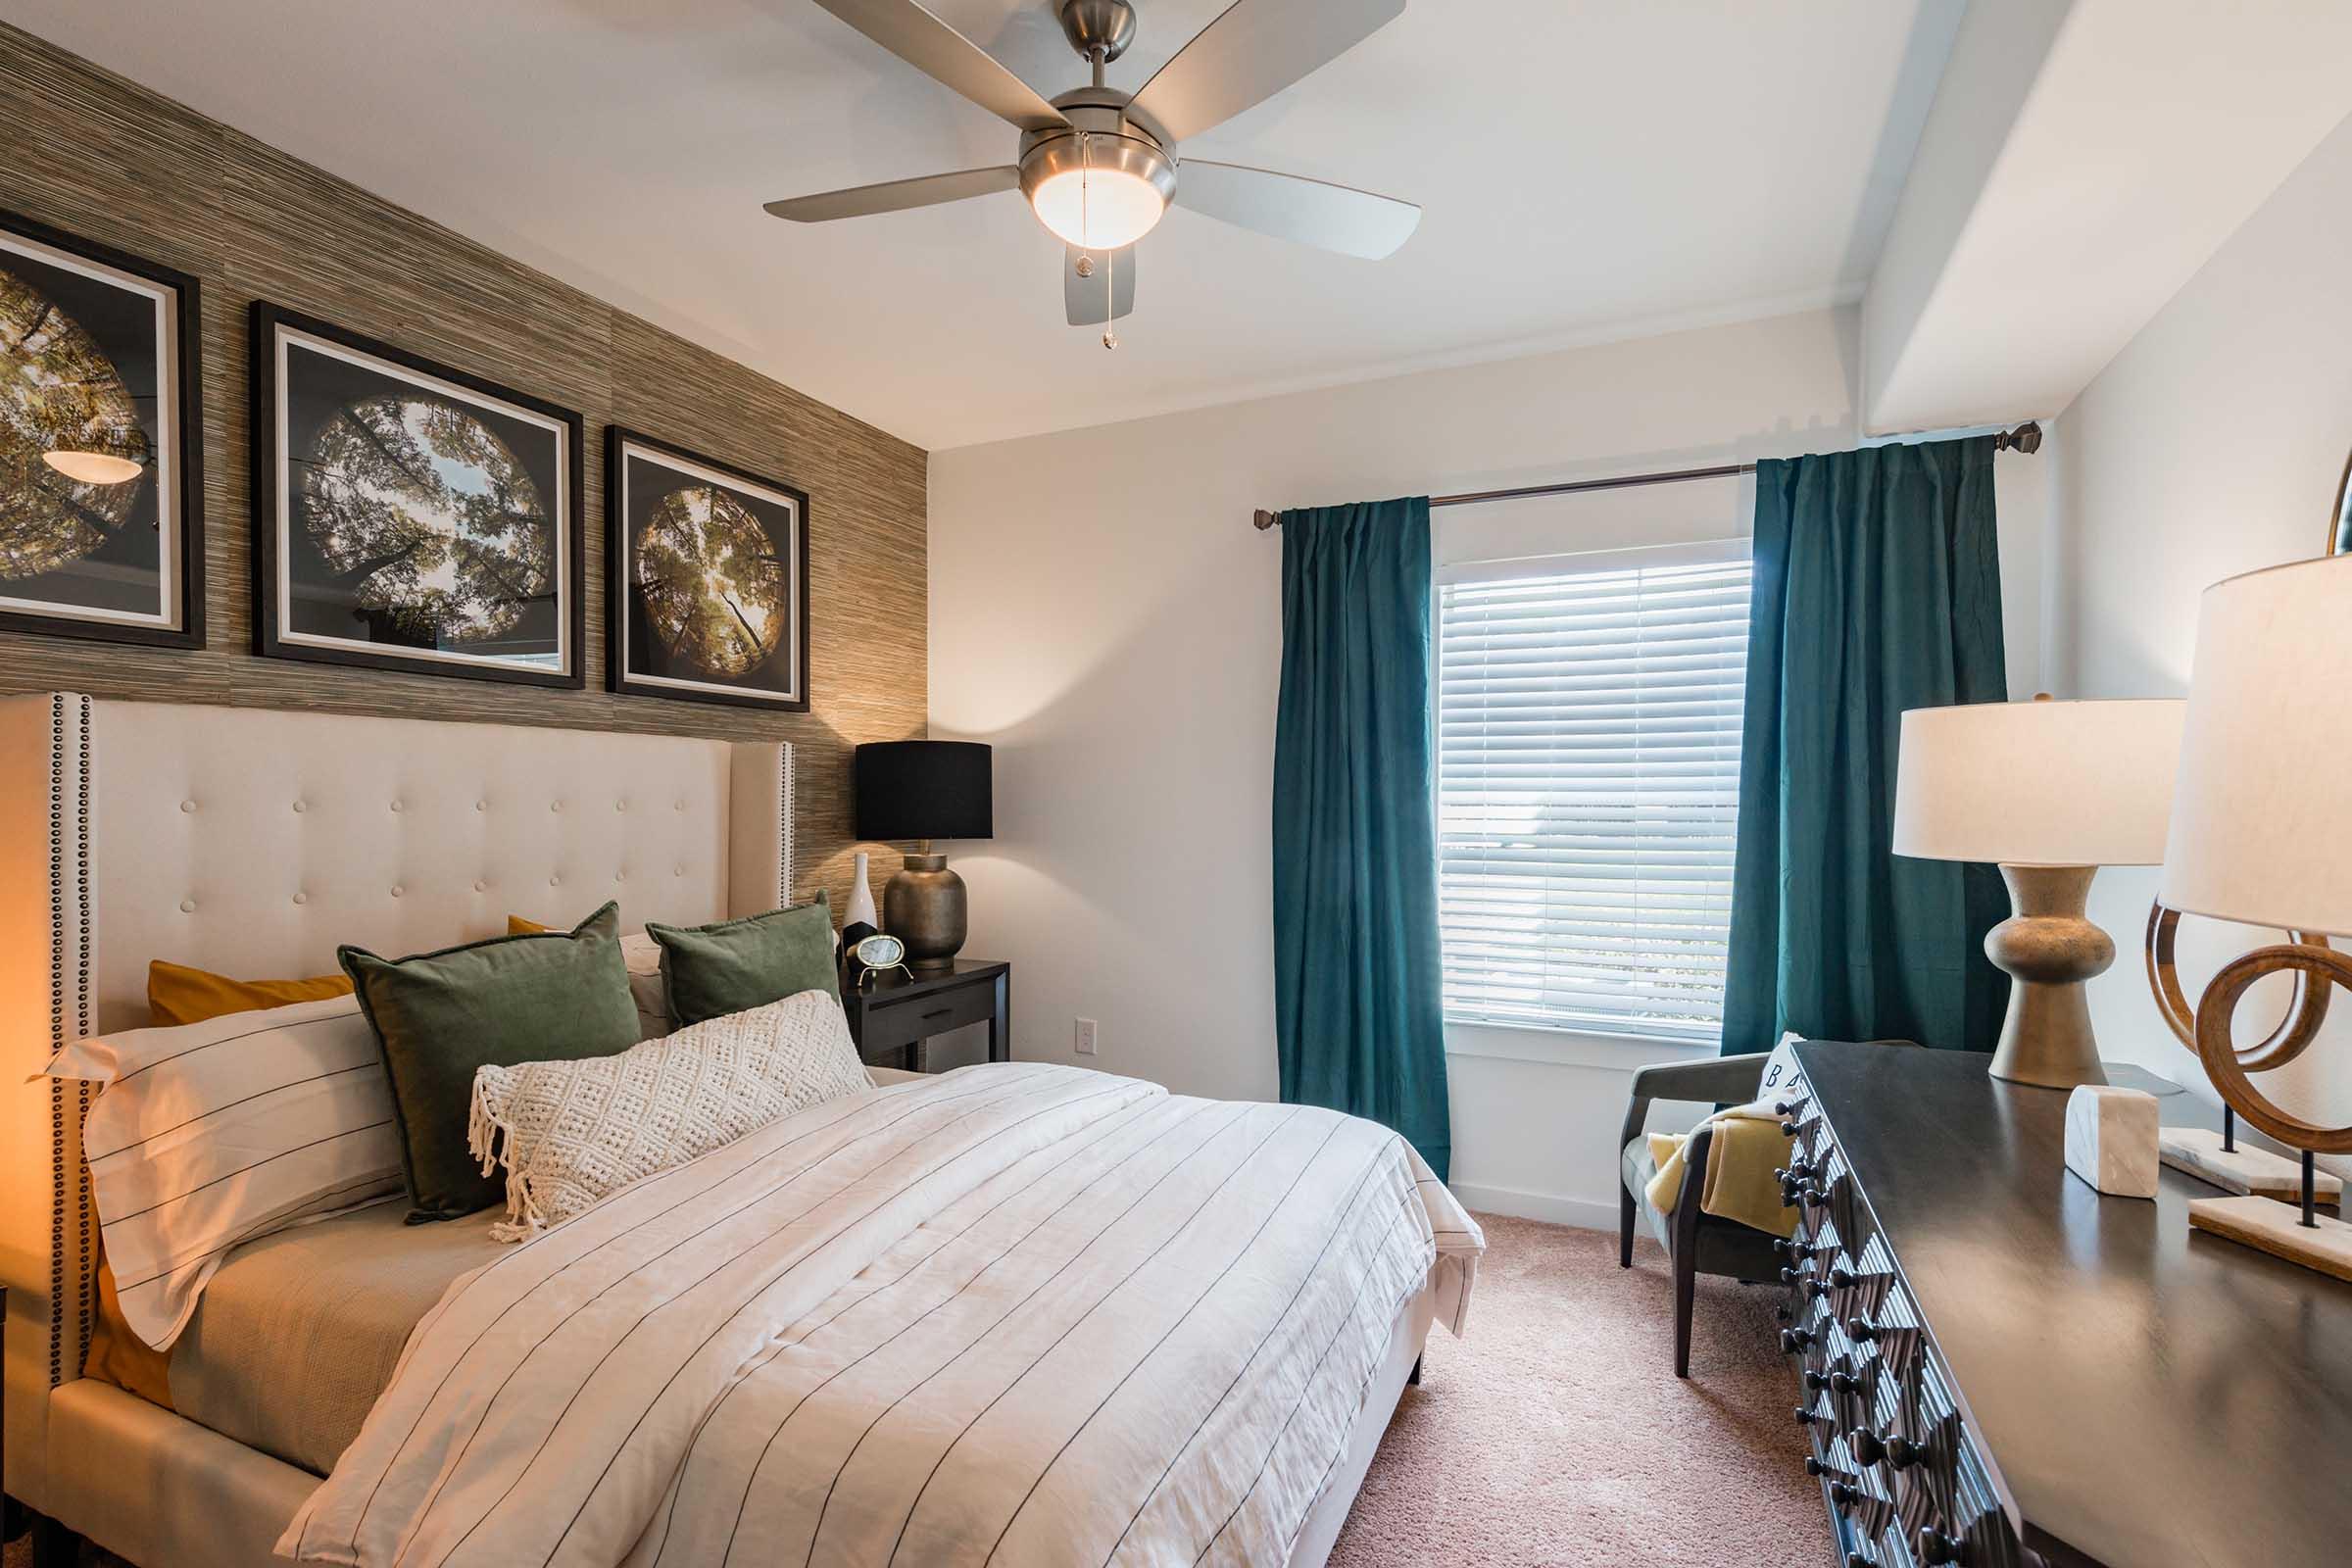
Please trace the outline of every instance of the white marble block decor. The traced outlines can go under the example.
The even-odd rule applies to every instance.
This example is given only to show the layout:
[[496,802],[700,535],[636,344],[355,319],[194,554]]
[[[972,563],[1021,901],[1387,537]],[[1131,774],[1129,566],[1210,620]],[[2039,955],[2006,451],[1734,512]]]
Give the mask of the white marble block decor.
[[2138,1090],[2103,1085],[2074,1088],[2067,1104],[2065,1155],[2067,1167],[2100,1193],[2153,1200],[2157,1191],[2159,1165],[2158,1145],[2159,1106],[2156,1098]]

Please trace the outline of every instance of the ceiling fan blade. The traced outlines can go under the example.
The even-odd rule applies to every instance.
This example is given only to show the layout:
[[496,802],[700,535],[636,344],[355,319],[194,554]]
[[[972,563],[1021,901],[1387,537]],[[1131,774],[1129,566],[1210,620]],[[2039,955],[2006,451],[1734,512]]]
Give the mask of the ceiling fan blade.
[[[1135,285],[1134,245],[1111,251],[1088,251],[1074,245],[1067,248],[1063,273],[1066,318],[1072,326],[1102,325],[1133,312]],[[1092,275],[1081,277],[1077,267],[1082,258],[1092,262]]]
[[1279,92],[1331,61],[1402,13],[1406,0],[1238,0],[1174,56],[1136,94],[1132,106],[1180,141],[1200,134]]
[[855,187],[767,203],[763,209],[772,216],[800,222],[819,222],[937,205],[1018,188],[1019,174],[1015,166],[1003,166]]
[[816,0],[817,4],[876,43],[961,95],[1024,130],[1048,129],[1067,124],[1064,116],[1023,80],[915,0]]
[[1188,158],[1180,166],[1176,203],[1213,218],[1259,232],[1364,259],[1381,261],[1397,250],[1416,229],[1422,210],[1415,204],[1306,177]]

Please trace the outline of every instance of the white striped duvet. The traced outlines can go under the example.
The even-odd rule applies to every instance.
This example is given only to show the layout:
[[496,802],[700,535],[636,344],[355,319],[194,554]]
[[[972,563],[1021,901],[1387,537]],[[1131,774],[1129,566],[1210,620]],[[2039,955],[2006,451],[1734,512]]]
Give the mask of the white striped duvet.
[[1009,1564],[1279,1564],[1338,1463],[1402,1303],[1435,1277],[1441,1318],[1457,1332],[1482,1243],[1476,1228],[1396,1134],[1318,1108],[1172,1098],[1154,1086],[1060,1066],[977,1066],[811,1108],[621,1193],[457,1284],[418,1328],[361,1435],[286,1532],[279,1550],[309,1561],[384,1565]]

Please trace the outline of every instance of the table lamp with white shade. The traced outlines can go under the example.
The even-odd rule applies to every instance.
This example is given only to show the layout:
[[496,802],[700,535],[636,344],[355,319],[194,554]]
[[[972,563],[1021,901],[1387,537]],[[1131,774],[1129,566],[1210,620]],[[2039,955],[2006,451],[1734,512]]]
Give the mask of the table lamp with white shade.
[[[2352,556],[2335,556],[2232,577],[2205,590],[2159,900],[2167,908],[2321,937],[2352,934]],[[2198,1057],[2226,1102],[2248,1123],[2303,1154],[2305,1174],[2301,1211],[2261,1197],[2199,1200],[2190,1204],[2191,1224],[2352,1280],[2352,1225],[2315,1213],[2310,1154],[2352,1152],[2352,1126],[2328,1126],[2279,1107],[2257,1088],[2233,1043],[2236,1004],[2267,974],[2295,972],[2314,985],[2352,984],[2352,957],[2314,942],[2257,948],[2221,968],[2196,1005]],[[2272,1053],[2264,1067],[2283,1065],[2284,1054]]]
[[2030,703],[1976,704],[1908,710],[1901,717],[1892,852],[1923,858],[1998,863],[2015,912],[1985,935],[1985,954],[2014,983],[1988,1071],[1996,1078],[2061,1090],[2105,1083],[2083,985],[2113,964],[2115,944],[2085,913],[2088,889],[2101,866],[2155,864],[2162,858],[2184,705],[2178,701],[2055,702],[2042,698]]

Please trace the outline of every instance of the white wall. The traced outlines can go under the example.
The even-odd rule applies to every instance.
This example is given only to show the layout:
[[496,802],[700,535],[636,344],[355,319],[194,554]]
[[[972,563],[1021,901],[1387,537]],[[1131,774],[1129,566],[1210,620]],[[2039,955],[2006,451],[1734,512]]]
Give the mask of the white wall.
[[[2058,612],[2052,658],[2071,695],[2177,696],[2186,692],[2200,591],[2237,572],[2320,554],[2352,429],[2352,122],[2338,128],[2087,388],[2069,411],[2053,597]],[[2152,1065],[2209,1095],[2211,1089],[2154,1013],[2136,953],[2157,875],[2153,869],[2104,871],[2094,887],[2091,915],[2115,935],[2124,956],[2090,991],[2104,1052]],[[2292,1098],[2266,1080],[2265,1091],[2341,1125],[2352,1117],[2352,1010],[2339,995],[2325,1036],[2305,1059],[2335,1081],[2302,1080]],[[2206,929],[2199,936],[2190,992],[2230,953],[2278,936]],[[2264,1020],[2250,1000],[2241,1020],[2249,1032]],[[2352,694],[2314,692],[2314,701],[2342,703]]]
[[[971,954],[1013,960],[1015,1054],[1069,1061],[1074,1017],[1100,1020],[1101,1066],[1202,1095],[1275,1096],[1269,796],[1280,644],[1280,538],[1249,527],[1251,510],[1437,493],[1844,448],[1855,442],[1855,319],[1847,310],[1780,318],[935,454],[930,482],[931,733],[995,743],[998,838],[956,857],[971,889]],[[1615,1224],[1614,1137],[1632,1066],[1678,1055],[1672,1047],[1483,1029],[1449,1039],[1455,1185],[1476,1204],[1557,1219]],[[1438,513],[1438,551],[1454,559],[1578,550],[1745,533],[1749,486],[1710,483]],[[2040,661],[2041,496],[2052,470],[2045,460],[2003,459],[2001,472],[2014,681],[2031,691]]]

